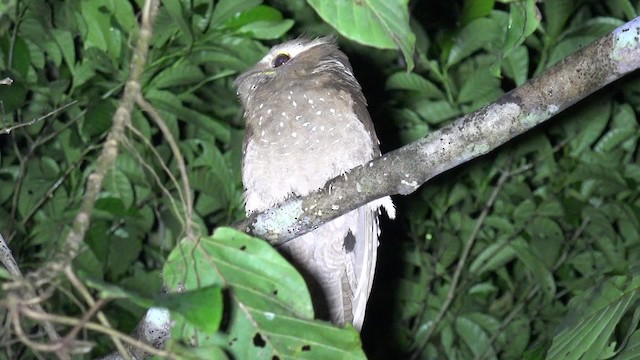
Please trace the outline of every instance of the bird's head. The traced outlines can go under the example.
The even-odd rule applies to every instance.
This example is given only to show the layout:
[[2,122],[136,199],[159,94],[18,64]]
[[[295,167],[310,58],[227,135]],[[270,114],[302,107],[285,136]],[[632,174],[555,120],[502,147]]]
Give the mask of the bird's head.
[[346,55],[339,50],[333,37],[322,37],[311,40],[303,38],[293,40],[274,46],[255,66],[236,78],[237,92],[244,106],[246,106],[249,100],[260,88],[276,79],[289,81],[309,79],[313,74],[334,72],[338,75],[353,78],[351,66]]

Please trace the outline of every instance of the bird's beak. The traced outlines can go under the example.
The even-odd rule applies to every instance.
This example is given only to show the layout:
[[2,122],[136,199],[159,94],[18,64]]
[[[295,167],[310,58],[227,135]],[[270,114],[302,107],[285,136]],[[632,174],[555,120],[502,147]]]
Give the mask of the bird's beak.
[[247,71],[238,76],[235,81],[235,85],[239,87],[241,83],[245,81],[245,79],[256,76],[264,76],[269,77],[274,75],[275,71],[271,69],[255,69],[255,68]]

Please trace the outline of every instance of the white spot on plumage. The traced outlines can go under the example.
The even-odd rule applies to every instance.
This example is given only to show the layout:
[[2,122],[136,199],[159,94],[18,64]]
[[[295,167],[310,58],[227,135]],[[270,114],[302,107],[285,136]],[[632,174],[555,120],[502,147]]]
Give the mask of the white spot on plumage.
[[281,114],[283,117],[287,117],[286,112],[282,112]]
[[311,122],[306,122],[302,124],[303,127],[307,127],[310,123]]
[[259,106],[260,109],[262,109],[264,105],[264,103],[261,103]]
[[291,136],[294,137],[298,136],[297,135],[297,133],[296,132],[292,132]]
[[299,120],[303,117],[301,115],[297,115],[295,118],[297,120]]
[[321,111],[317,111],[316,114],[316,115],[320,115],[323,113]]
[[280,122],[279,125],[280,127],[284,127],[284,123],[282,122]]
[[272,110],[273,109],[268,109],[267,112],[267,114],[271,114]]
[[334,108],[330,108],[330,111],[333,115],[335,113],[335,109]]
[[309,104],[313,104],[313,100],[311,99],[309,99],[308,102]]
[[297,104],[295,100],[292,102],[292,105],[295,107],[297,107]]
[[323,102],[326,100],[322,97],[318,99],[322,102]]

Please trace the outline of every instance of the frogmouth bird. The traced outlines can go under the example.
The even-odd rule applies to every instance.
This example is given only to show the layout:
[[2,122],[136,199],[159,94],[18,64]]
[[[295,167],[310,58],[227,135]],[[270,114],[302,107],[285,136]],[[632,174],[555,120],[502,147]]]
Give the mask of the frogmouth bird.
[[[242,178],[245,189],[245,209],[248,214],[269,209],[291,196],[306,195],[322,187],[329,180],[380,155],[379,144],[367,107],[366,101],[346,55],[339,50],[333,39],[324,37],[315,39],[297,39],[275,46],[251,69],[239,76],[236,81],[239,97],[243,106],[246,125],[243,147]],[[290,241],[278,248],[302,274],[310,290],[317,316],[339,325],[350,323],[360,330],[363,323],[376,265],[379,230],[378,217],[380,207],[384,207],[391,218],[395,213],[391,199],[387,197],[370,203],[335,219],[304,235]]]

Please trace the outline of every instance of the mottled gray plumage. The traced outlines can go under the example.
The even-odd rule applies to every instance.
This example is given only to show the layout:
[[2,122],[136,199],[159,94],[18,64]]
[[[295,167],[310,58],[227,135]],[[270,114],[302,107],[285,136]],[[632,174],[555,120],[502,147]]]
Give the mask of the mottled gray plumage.
[[[239,96],[245,110],[246,130],[243,147],[243,180],[247,213],[265,210],[281,202],[291,195],[305,195],[322,187],[326,181],[380,155],[377,139],[360,86],[354,76],[348,59],[329,38],[322,38],[313,40],[298,39],[275,46],[256,66],[238,77],[236,81]],[[302,273],[310,288],[317,315],[338,324],[352,322],[357,329],[361,328],[375,269],[379,230],[377,216],[378,208],[383,205],[393,217],[393,205],[388,197],[357,209],[287,243],[279,248]]]

